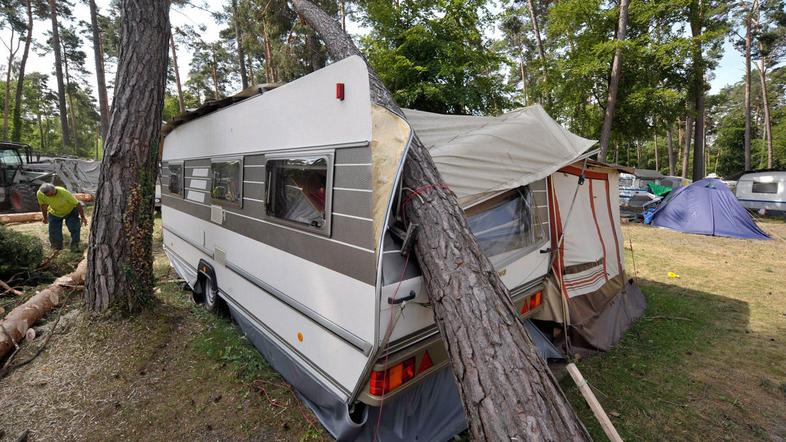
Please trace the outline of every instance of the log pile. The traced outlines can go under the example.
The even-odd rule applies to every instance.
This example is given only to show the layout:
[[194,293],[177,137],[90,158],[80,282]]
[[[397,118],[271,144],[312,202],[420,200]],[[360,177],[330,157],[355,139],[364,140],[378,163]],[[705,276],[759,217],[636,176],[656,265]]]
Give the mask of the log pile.
[[32,297],[28,301],[12,310],[0,323],[0,358],[4,356],[17,345],[24,337],[28,329],[58,304],[61,298],[67,291],[84,284],[87,262],[83,259],[79,264],[75,271],[56,280],[49,286]]

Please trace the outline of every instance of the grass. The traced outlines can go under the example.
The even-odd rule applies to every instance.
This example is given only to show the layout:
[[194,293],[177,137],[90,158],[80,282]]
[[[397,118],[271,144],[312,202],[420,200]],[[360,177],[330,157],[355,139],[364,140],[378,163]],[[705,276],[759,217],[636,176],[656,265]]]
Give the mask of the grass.
[[[778,386],[786,385],[786,274],[772,270],[786,268],[786,242],[779,239],[771,241],[750,241],[682,234],[640,225],[627,225],[624,229],[626,241],[626,267],[631,275],[635,258],[639,284],[647,298],[648,306],[643,318],[636,323],[617,346],[607,353],[594,355],[578,363],[623,438],[634,440],[775,440],[786,438],[786,391]],[[566,393],[594,437],[604,441],[605,436],[570,379],[561,380]],[[774,235],[786,236],[786,223],[765,220],[761,225]],[[667,276],[669,271],[681,276],[673,279]]]

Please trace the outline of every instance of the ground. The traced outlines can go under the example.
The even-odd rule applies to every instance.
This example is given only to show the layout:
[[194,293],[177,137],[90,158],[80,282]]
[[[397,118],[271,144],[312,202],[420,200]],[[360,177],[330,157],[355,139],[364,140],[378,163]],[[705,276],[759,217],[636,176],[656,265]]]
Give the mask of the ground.
[[[579,366],[624,439],[632,440],[782,440],[786,439],[786,273],[786,224],[767,220],[760,224],[777,238],[771,241],[747,241],[682,234],[638,225],[625,225],[626,267],[641,286],[649,302],[645,315],[612,351],[577,361]],[[328,440],[328,435],[275,372],[264,361],[228,319],[211,315],[191,303],[158,247],[156,252],[157,304],[151,311],[129,319],[84,314],[78,307],[78,296],[73,294],[49,344],[37,359],[0,379],[0,442],[14,439],[27,429],[31,440]],[[562,387],[596,440],[604,440],[601,430],[569,378],[562,377]],[[14,357],[13,365],[31,357],[58,316],[57,310],[48,316],[37,338]],[[63,273],[76,264],[80,256],[65,253],[52,265]],[[45,225],[30,224],[14,228],[45,237]],[[19,300],[2,297],[0,303],[10,310]],[[160,243],[158,224],[155,239]]]
[[[648,306],[643,318],[637,322],[618,345],[608,353],[595,355],[579,362],[578,366],[591,385],[623,438],[629,440],[786,440],[786,272],[786,223],[760,220],[759,225],[774,236],[772,241],[739,240],[686,234],[634,224],[625,225],[626,267],[630,275],[636,278],[647,298]],[[596,439],[603,440],[602,432],[570,380],[562,379],[562,386]]]

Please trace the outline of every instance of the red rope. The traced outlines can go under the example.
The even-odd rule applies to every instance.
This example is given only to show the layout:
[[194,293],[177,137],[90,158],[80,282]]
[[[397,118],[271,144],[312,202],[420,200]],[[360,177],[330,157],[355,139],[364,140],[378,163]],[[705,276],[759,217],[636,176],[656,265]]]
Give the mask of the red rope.
[[425,191],[435,188],[438,188],[446,190],[450,190],[449,186],[444,183],[435,183],[422,186],[410,191],[411,193],[404,200],[400,205],[400,209],[406,217],[406,206],[411,202],[414,197],[418,196],[423,195]]

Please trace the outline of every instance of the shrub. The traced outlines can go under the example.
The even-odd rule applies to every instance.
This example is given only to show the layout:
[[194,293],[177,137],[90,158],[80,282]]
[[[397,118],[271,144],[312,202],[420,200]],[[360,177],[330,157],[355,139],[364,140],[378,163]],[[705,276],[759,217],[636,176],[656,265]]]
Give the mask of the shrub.
[[37,237],[21,233],[0,225],[0,279],[4,280],[15,274],[20,272],[33,270],[41,264],[43,260],[43,246],[41,240]]

